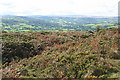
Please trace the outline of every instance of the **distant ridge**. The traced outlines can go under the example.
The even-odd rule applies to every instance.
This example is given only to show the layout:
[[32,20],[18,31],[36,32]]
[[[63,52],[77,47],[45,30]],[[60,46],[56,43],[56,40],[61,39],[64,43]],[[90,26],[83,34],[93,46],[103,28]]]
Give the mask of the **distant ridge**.
[[[118,16],[93,16],[81,15],[28,15],[29,17],[34,16],[32,17],[44,16],[57,17],[80,17],[93,18],[118,18]],[[4,17],[8,17],[19,16],[17,15],[0,15],[0,16]],[[26,15],[26,17],[27,17],[27,16]]]
[[[117,16],[86,16],[74,15],[70,16],[72,15],[68,16],[67,15],[65,16],[57,16],[58,17],[79,17],[83,18],[81,17],[92,18],[117,18]],[[54,17],[53,15],[52,17]],[[55,16],[55,17],[56,17],[56,16]]]

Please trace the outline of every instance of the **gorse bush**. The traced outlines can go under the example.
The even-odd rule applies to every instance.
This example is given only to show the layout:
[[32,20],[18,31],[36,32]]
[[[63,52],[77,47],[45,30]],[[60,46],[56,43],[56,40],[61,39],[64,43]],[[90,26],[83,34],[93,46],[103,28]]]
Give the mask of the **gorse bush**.
[[64,79],[69,78],[78,78],[76,79],[85,78],[116,78],[120,77],[118,75],[120,71],[119,59],[120,55],[117,53],[118,47],[118,30],[114,28],[113,29],[115,30],[109,29],[102,29],[97,32],[87,31],[89,32],[83,32],[75,31],[77,32],[72,31],[66,32],[59,31],[53,32],[48,32],[44,31],[31,33],[30,34],[26,33],[21,33],[19,34],[15,33],[11,33],[3,34],[3,77],[22,78],[60,78]]
[[6,31],[2,31],[2,33],[9,33]]

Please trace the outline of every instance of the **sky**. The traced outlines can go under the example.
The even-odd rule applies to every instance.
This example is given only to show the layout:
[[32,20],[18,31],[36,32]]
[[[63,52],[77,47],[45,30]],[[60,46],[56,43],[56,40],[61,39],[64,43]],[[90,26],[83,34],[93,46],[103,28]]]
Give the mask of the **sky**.
[[77,15],[94,16],[117,16],[118,14],[118,3],[120,0],[0,0],[0,15],[13,15],[22,16],[39,15]]

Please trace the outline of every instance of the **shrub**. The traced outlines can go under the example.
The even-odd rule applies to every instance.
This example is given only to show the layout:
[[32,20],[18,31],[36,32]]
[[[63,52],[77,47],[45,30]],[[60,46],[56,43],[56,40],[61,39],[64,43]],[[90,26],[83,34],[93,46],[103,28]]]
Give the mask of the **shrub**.
[[79,37],[84,38],[88,38],[90,36],[86,35],[82,35]]
[[100,26],[97,26],[96,28],[96,32],[99,32],[100,28]]
[[6,31],[2,31],[2,33],[9,33]]

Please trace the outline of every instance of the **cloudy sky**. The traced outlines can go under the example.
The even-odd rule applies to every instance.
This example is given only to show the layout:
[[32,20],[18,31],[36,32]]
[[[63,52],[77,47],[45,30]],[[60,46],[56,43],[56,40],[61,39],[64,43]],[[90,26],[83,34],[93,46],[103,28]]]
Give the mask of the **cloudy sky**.
[[117,16],[118,12],[118,3],[120,0],[0,0],[0,15],[16,15],[20,16],[35,15],[79,15],[96,16]]

